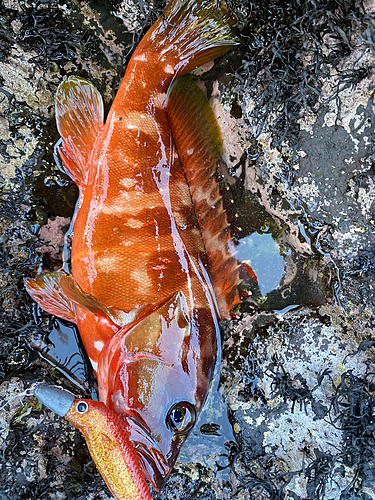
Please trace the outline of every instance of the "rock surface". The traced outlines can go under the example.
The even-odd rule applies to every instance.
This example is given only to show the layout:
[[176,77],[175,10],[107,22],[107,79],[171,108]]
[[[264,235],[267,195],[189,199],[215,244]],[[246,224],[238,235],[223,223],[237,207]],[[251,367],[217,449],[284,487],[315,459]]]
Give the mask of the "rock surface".
[[[271,238],[275,247],[261,245],[264,256],[259,274],[275,275],[275,258],[282,258],[284,269],[275,287],[266,292],[244,273],[243,287],[248,296],[238,311],[238,318],[222,324],[223,346],[220,391],[211,394],[195,436],[188,441],[164,490],[154,498],[328,500],[375,499],[375,335],[374,328],[375,226],[374,115],[373,92],[375,80],[375,5],[372,1],[229,1],[246,40],[243,47],[195,74],[200,86],[205,89],[222,128],[224,141],[223,161],[219,169],[224,196],[240,248],[254,249],[254,235]],[[143,31],[157,17],[163,2],[147,0],[100,2],[4,0],[0,8],[0,256],[0,452],[0,500],[39,499],[108,499],[112,498],[92,463],[82,438],[68,423],[40,406],[29,394],[34,384],[45,379],[90,396],[90,379],[76,379],[67,368],[75,362],[52,361],[52,343],[66,346],[74,331],[37,309],[25,293],[22,279],[44,269],[58,269],[65,259],[62,250],[67,220],[71,220],[78,191],[74,185],[54,164],[53,147],[58,138],[54,122],[53,98],[58,84],[71,73],[92,80],[102,93],[108,110],[131,53]]]

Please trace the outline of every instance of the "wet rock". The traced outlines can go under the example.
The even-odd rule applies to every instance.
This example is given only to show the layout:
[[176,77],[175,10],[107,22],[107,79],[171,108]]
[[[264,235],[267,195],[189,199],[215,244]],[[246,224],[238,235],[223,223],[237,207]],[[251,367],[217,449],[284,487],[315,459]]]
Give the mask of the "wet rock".
[[62,255],[63,249],[65,242],[65,235],[70,226],[71,220],[69,219],[57,216],[54,220],[49,219],[45,225],[41,227],[40,234],[40,239],[48,244],[42,246],[38,248],[38,253],[43,254],[48,254],[52,260],[58,260],[63,261]]

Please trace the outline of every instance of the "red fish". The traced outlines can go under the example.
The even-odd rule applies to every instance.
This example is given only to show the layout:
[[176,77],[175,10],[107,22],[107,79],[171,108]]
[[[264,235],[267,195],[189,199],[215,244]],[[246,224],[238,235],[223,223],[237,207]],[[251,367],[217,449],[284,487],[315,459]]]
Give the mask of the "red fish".
[[[221,151],[220,130],[206,98],[186,73],[226,52],[240,43],[233,20],[223,2],[204,0],[172,0],[162,17],[152,26],[135,51],[105,122],[101,96],[94,86],[83,79],[70,77],[61,84],[56,94],[56,119],[62,142],[59,152],[65,168],[81,190],[74,222],[71,260],[72,275],[61,272],[42,274],[26,283],[29,294],[47,311],[77,324],[84,345],[95,371],[99,386],[100,410],[95,413],[95,426],[89,429],[87,416],[70,419],[84,433],[94,459],[116,498],[126,498],[113,485],[114,474],[102,460],[91,439],[92,432],[123,436],[118,442],[129,451],[128,469],[135,473],[125,480],[130,491],[139,480],[139,470],[159,491],[168,476],[206,398],[216,358],[219,316],[226,317],[238,300],[238,264],[232,253],[230,233],[218,188],[213,177]],[[113,461],[118,462],[118,447],[114,442]],[[86,401],[88,410],[96,404]]]

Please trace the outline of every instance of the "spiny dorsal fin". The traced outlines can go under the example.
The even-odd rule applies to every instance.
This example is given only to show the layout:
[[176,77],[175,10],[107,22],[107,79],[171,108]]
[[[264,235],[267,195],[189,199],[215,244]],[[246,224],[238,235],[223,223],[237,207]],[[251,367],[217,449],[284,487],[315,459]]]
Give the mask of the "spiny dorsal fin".
[[104,110],[102,98],[95,86],[86,80],[78,77],[69,77],[59,85],[56,95],[55,103],[57,127],[63,142],[63,147],[59,149],[59,153],[66,169],[73,179],[78,185],[83,185],[89,164],[89,158],[93,149],[97,136],[103,126],[104,114]]
[[230,230],[217,183],[214,176],[221,153],[222,146],[220,129],[208,101],[203,93],[196,85],[189,76],[184,76],[177,79],[170,89],[166,109],[173,136],[190,188],[192,199],[198,219],[209,260],[215,293],[218,303],[220,313],[222,317],[228,317],[230,310],[240,301],[237,287],[239,281],[238,261],[234,256],[233,245]]

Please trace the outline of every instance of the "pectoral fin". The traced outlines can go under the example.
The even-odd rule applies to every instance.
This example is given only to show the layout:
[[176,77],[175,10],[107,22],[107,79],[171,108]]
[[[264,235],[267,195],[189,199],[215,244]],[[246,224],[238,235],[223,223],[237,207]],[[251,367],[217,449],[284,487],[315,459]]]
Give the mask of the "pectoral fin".
[[77,325],[88,356],[95,370],[101,350],[108,341],[122,325],[125,318],[130,315],[117,311],[110,311],[104,304],[85,292],[77,285],[72,277],[63,272],[42,273],[35,279],[26,279],[25,285],[28,292],[37,303],[46,311]]
[[70,77],[61,83],[57,90],[55,103],[57,127],[63,142],[63,146],[58,148],[60,156],[65,167],[72,179],[80,186],[84,184],[91,153],[92,153],[97,136],[103,126],[104,114],[104,110],[102,98],[99,92],[93,84],[81,78],[75,77]]
[[189,185],[193,202],[201,230],[209,260],[214,289],[221,317],[228,317],[230,310],[240,301],[237,286],[240,282],[239,275],[239,264],[234,255],[234,246],[218,186],[214,177],[222,147],[221,134],[217,121],[206,97],[189,76],[184,76],[177,79],[169,91],[166,109],[173,136]]
[[25,285],[28,292],[37,303],[46,311],[68,321],[78,323],[78,310],[84,310],[95,316],[108,317],[115,324],[121,327],[133,320],[138,311],[132,311],[129,313],[114,309],[110,309],[94,297],[84,292],[75,281],[73,277],[61,271],[41,273],[34,279],[29,278],[25,280]]
[[42,273],[35,279],[26,278],[25,283],[25,287],[32,298],[41,306],[43,310],[68,321],[75,323],[77,323],[77,309],[75,303],[68,297],[66,295],[60,285],[60,277],[65,273],[59,272],[53,272],[49,273]]

